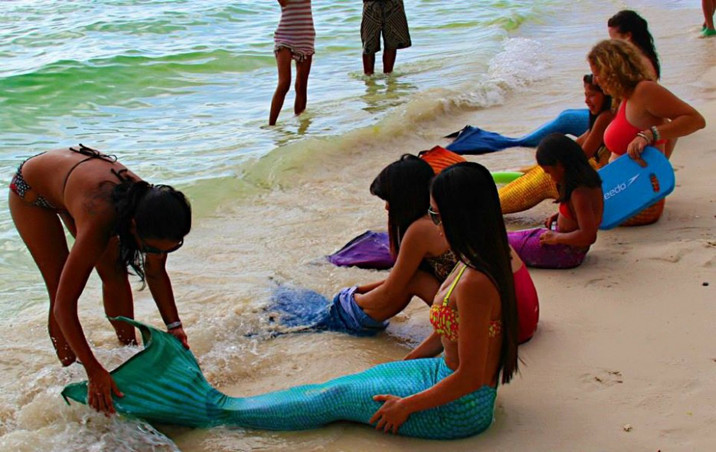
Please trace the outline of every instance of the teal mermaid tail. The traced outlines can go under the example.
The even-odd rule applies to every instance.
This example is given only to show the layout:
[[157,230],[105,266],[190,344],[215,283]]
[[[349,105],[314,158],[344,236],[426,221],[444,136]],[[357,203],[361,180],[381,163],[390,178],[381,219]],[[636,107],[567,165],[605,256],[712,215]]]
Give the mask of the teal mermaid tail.
[[[321,384],[306,385],[245,398],[227,396],[213,388],[205,379],[192,353],[184,348],[173,336],[130,319],[118,318],[137,327],[141,332],[145,348],[111,373],[125,397],[114,399],[115,407],[119,413],[153,422],[203,428],[221,425],[270,430],[299,430],[317,428],[336,421],[352,421],[366,424],[382,404],[371,399],[376,394],[390,394],[405,397],[428,388],[452,373],[442,358],[435,358],[393,362],[379,365],[360,373],[340,377]],[[496,389],[484,386],[478,390],[446,405],[412,414],[399,430],[400,435],[436,439],[452,439],[474,435],[487,429],[492,423]],[[86,404],[87,382],[69,384],[62,392],[63,397]]]

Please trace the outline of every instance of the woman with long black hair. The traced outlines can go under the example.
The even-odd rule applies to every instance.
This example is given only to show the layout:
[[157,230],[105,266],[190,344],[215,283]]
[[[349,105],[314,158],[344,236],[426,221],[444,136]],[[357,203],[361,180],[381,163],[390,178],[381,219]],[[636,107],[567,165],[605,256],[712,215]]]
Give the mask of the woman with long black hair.
[[[85,368],[89,379],[89,406],[107,413],[114,412],[112,394],[121,396],[120,389],[94,355],[83,332],[78,316],[78,301],[92,270],[96,270],[102,282],[104,309],[108,317],[133,317],[133,300],[127,268],[131,267],[141,280],[147,283],[168,330],[188,348],[187,338],[178,314],[170,280],[165,268],[167,254],[180,248],[191,227],[191,209],[185,195],[169,186],[149,184],[130,171],[114,157],[81,145],[47,152],[28,158],[19,167],[10,184],[9,205],[14,223],[43,276],[50,297],[49,333],[58,357],[65,367],[79,360]],[[134,328],[126,323],[111,321],[120,342],[127,345],[136,343]],[[75,239],[72,247],[68,249],[63,223]]]

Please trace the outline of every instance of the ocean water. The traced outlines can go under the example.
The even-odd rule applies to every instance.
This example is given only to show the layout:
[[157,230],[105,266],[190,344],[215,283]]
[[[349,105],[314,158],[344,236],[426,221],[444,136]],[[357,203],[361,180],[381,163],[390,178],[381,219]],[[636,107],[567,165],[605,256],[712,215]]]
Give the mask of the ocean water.
[[[527,132],[565,109],[583,106],[581,76],[589,70],[584,57],[593,43],[606,37],[606,19],[621,8],[632,7],[648,18],[663,65],[663,83],[688,102],[699,97],[698,75],[716,62],[705,41],[692,42],[701,19],[699,6],[685,1],[571,1],[563,0],[452,2],[437,0],[405,0],[414,47],[399,51],[394,75],[363,77],[359,31],[361,1],[313,1],[317,38],[306,112],[297,118],[292,114],[293,92],[289,92],[277,127],[266,126],[276,75],[272,36],[280,15],[278,3],[216,0],[211,2],[103,0],[86,2],[0,1],[0,173],[5,184],[23,159],[48,149],[83,144],[112,153],[147,181],[174,185],[188,194],[195,212],[194,229],[168,263],[177,302],[192,348],[212,385],[237,397],[322,380],[399,358],[428,332],[423,307],[415,303],[393,321],[388,333],[373,339],[356,339],[337,334],[303,334],[269,338],[263,309],[276,282],[288,282],[330,295],[345,286],[384,278],[381,272],[331,267],[323,258],[366,229],[385,229],[383,203],[369,195],[368,186],[379,170],[402,154],[448,143],[441,137],[469,123],[516,136]],[[4,195],[0,204],[0,364],[0,450],[363,450],[370,447],[427,448],[430,443],[378,435],[366,427],[338,424],[312,432],[272,433],[222,429],[197,431],[100,416],[79,405],[66,406],[58,394],[65,384],[85,378],[80,365],[60,368],[46,332],[47,296],[39,273],[12,224]],[[119,347],[103,314],[99,280],[93,276],[80,300],[81,322],[98,358],[111,369],[138,350]],[[469,157],[493,170],[513,169],[532,163],[531,150],[513,149],[487,156]],[[162,322],[148,292],[135,284],[136,318],[157,325]],[[507,218],[509,228],[534,224],[553,207],[547,205]],[[685,39],[702,53],[696,56],[680,52]],[[464,444],[478,448],[479,436]]]

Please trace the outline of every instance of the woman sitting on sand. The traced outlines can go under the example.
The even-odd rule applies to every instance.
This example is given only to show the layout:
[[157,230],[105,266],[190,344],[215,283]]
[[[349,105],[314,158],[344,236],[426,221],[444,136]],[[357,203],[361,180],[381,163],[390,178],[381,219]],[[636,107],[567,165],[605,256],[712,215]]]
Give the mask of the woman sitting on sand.
[[[9,206],[16,227],[42,274],[50,297],[49,333],[58,357],[65,367],[78,359],[85,368],[89,379],[89,405],[100,411],[114,412],[112,394],[122,396],[110,375],[95,358],[83,333],[78,317],[78,300],[94,267],[102,280],[104,308],[108,317],[133,317],[132,293],[128,278],[127,266],[131,267],[142,280],[146,280],[168,330],[188,348],[187,340],[177,310],[170,281],[165,268],[167,254],[180,248],[191,227],[191,212],[189,204],[183,194],[168,186],[148,184],[117,161],[116,157],[103,154],[80,144],[77,148],[53,150],[27,159],[20,165],[10,185]],[[111,321],[122,344],[136,344],[134,328],[126,323]],[[69,251],[62,222],[76,239]]]
[[[589,129],[575,140],[595,168],[599,168],[608,162],[608,152],[604,146],[603,139],[604,132],[614,116],[611,110],[612,98],[606,95],[595,81],[592,74],[586,74],[583,79],[585,102],[589,112]],[[523,211],[533,207],[547,198],[555,199],[559,196],[555,181],[537,164],[536,166],[514,181],[500,188],[499,193],[503,214]]]
[[[377,332],[388,326],[388,320],[403,310],[415,295],[430,305],[438,289],[458,262],[451,250],[442,232],[435,228],[426,212],[429,204],[429,185],[434,172],[423,159],[406,153],[397,161],[387,166],[373,181],[370,188],[371,193],[385,201],[388,214],[388,226],[391,250],[397,258],[395,264],[386,279],[374,283],[346,288],[335,296],[330,311],[330,325],[339,319],[356,318],[361,320],[361,325],[353,327],[360,332]],[[526,267],[515,252],[511,250],[511,264],[514,274],[514,284],[517,291],[520,329],[519,343],[531,339],[537,326],[539,311],[537,293],[532,280]],[[352,325],[338,321],[346,330]]]
[[[336,294],[328,307],[308,322],[291,320],[283,322],[289,326],[347,332],[358,335],[373,335],[388,327],[388,320],[403,310],[416,295],[430,306],[438,289],[458,262],[441,231],[434,227],[427,213],[429,202],[429,186],[434,174],[430,165],[424,159],[405,153],[399,160],[390,164],[380,172],[371,184],[370,192],[384,201],[388,216],[389,241],[392,254],[396,257],[394,265],[387,278],[374,283],[344,288]],[[526,267],[515,252],[511,250],[515,286],[518,297],[520,331],[519,342],[525,342],[532,337],[537,327],[539,312],[537,291]],[[275,301],[272,311],[298,313],[299,317],[313,316],[310,309],[304,309],[303,304],[317,305],[315,292],[280,287],[274,295]]]
[[559,212],[549,217],[545,223],[545,228],[540,228],[509,232],[508,236],[510,244],[528,266],[546,268],[572,268],[581,264],[590,246],[596,241],[598,228],[601,222],[603,210],[603,195],[600,177],[594,168],[590,165],[580,147],[572,140],[564,135],[555,133],[542,140],[536,152],[537,163],[556,183],[559,193]]
[[627,153],[631,158],[638,159],[645,146],[652,145],[664,151],[665,140],[685,136],[705,127],[705,121],[698,111],[650,78],[649,72],[638,52],[633,45],[621,40],[605,40],[594,46],[587,58],[591,68],[604,92],[612,96],[620,102],[619,109],[615,118],[605,132],[605,144],[612,154],[609,160],[613,160]]

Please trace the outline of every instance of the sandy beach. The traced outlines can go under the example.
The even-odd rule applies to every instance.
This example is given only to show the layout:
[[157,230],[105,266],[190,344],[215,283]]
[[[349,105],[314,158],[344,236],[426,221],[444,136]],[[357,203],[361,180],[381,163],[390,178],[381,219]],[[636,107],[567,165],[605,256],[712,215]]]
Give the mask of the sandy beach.
[[[82,143],[116,153],[151,182],[175,184],[190,196],[196,219],[184,246],[167,263],[192,350],[210,384],[230,396],[241,397],[326,380],[401,358],[431,330],[426,307],[416,299],[392,320],[387,332],[369,339],[337,333],[268,335],[266,307],[277,282],[297,285],[331,296],[342,287],[383,279],[387,272],[332,266],[323,258],[365,230],[386,230],[384,203],[368,192],[369,183],[382,168],[402,155],[448,143],[443,136],[468,124],[516,137],[530,131],[566,108],[583,108],[582,76],[589,69],[584,57],[592,44],[607,37],[606,19],[621,8],[636,9],[648,19],[664,69],[662,84],[701,112],[707,128],[679,140],[672,158],[677,184],[659,221],[652,225],[602,231],[582,266],[571,270],[530,270],[540,297],[540,322],[533,340],[520,346],[521,370],[511,384],[499,387],[494,425],[479,436],[447,442],[382,435],[368,426],[339,422],[319,429],[297,432],[273,432],[234,428],[192,429],[146,423],[119,416],[108,418],[77,403],[67,406],[60,394],[65,385],[87,379],[81,364],[61,368],[46,334],[47,296],[40,274],[7,215],[0,230],[0,273],[4,274],[0,322],[6,334],[0,337],[0,451],[70,450],[153,451],[477,451],[716,451],[716,295],[716,227],[716,38],[699,40],[700,4],[673,1],[555,2],[486,2],[462,25],[464,5],[441,2],[412,2],[416,46],[399,54],[397,75],[362,79],[356,33],[360,2],[315,1],[321,53],[312,72],[309,108],[301,117],[291,117],[289,98],[277,128],[263,127],[276,76],[269,35],[277,23],[276,3],[243,2],[250,15],[233,2],[193,3],[138,2],[139,11],[108,1],[93,2],[95,15],[109,21],[104,9],[111,6],[115,21],[101,27],[76,20],[88,5],[27,6],[18,2],[5,56],[26,45],[4,82],[11,99],[5,103],[4,159],[8,181],[23,158],[49,148]],[[141,348],[119,346],[102,308],[100,280],[94,274],[81,298],[80,320],[96,355],[109,370],[118,366]],[[513,148],[491,154],[465,157],[498,172],[534,164],[533,149]],[[157,327],[164,327],[150,292],[133,279],[136,319]],[[532,209],[504,217],[509,230],[539,225],[557,206],[547,200]],[[60,50],[44,64],[34,53],[49,40]],[[195,53],[195,43],[210,30],[218,32],[204,52]],[[27,39],[24,22],[41,24],[34,39]],[[78,49],[87,49],[87,61],[65,62]],[[191,28],[173,32],[178,11]],[[195,21],[194,10],[207,10],[207,18]],[[444,16],[441,29],[434,28],[438,9]],[[106,81],[93,85],[76,83],[89,78]],[[106,43],[115,41],[126,46],[108,50]]]

